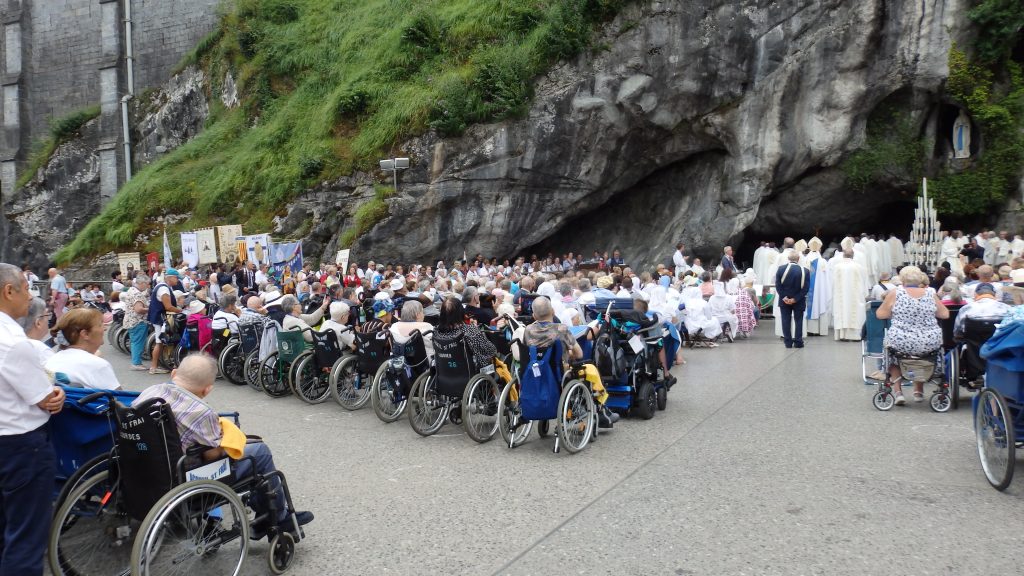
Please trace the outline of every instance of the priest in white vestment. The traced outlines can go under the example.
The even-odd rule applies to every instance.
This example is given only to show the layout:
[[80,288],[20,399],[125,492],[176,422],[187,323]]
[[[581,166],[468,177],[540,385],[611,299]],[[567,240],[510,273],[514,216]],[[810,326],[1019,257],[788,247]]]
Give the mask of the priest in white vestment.
[[1011,245],[1010,251],[1013,258],[1020,258],[1024,253],[1024,239],[1019,235],[1015,235]]
[[684,244],[681,242],[677,244],[675,253],[673,254],[674,274],[675,276],[674,280],[678,280],[681,274],[685,273],[690,268],[686,263],[686,257],[683,252],[684,248]]
[[940,262],[948,262],[952,273],[960,277],[963,277],[963,269],[955,239],[947,233],[943,232],[945,236],[942,242],[940,257]]
[[906,264],[906,257],[903,243],[895,236],[891,235],[887,242],[889,246],[893,269],[890,273],[894,272],[896,268],[900,268]]
[[[869,244],[870,241],[864,236],[854,247],[855,253],[855,258],[864,265],[866,273],[868,274],[868,286],[874,284],[877,280],[877,276],[875,273],[876,264],[875,263],[875,252]],[[861,254],[860,259],[856,256]]]
[[775,280],[769,281],[769,273],[778,259],[779,253],[774,247],[768,246],[764,246],[760,263],[755,260],[754,271],[758,278],[762,280],[766,285],[772,286]]
[[822,241],[814,236],[808,243],[809,251],[801,261],[802,265],[810,270],[810,285],[805,313],[805,324],[808,334],[815,335],[827,335],[829,330],[832,293],[829,271],[829,264],[821,255]]
[[832,309],[836,340],[848,340],[857,341],[861,340],[861,331],[866,318],[865,299],[868,292],[864,289],[866,273],[862,266],[855,261],[855,254],[853,250],[848,249],[843,251],[843,257],[830,265],[830,277],[832,284]]
[[[795,250],[795,248],[785,248],[779,255],[774,264],[770,269],[768,275],[765,279],[765,283],[774,287],[777,274],[779,267],[790,262],[789,257],[790,252]],[[773,315],[775,319],[774,328],[776,336],[781,338],[784,337],[782,329],[782,317],[780,309],[780,299],[775,292],[777,297],[773,299]],[[807,322],[802,322],[802,327],[800,339],[806,339],[808,332]],[[798,335],[794,334],[791,336],[795,341]]]

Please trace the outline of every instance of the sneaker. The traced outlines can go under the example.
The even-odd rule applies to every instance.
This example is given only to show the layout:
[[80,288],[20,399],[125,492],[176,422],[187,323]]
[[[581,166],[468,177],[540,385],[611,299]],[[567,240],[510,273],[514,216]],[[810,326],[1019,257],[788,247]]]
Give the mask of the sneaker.
[[905,398],[902,393],[897,393],[895,399],[895,405],[899,406],[903,406],[906,402]]
[[914,391],[913,396],[915,402],[920,402],[924,401],[924,397],[923,392],[915,392]]
[[665,380],[665,387],[670,390],[671,388],[677,381],[676,377],[669,375]]
[[599,428],[604,429],[608,429],[612,428],[614,423],[620,420],[620,415],[612,411],[605,406],[601,406],[598,410],[598,420]]
[[149,368],[143,365],[131,365],[130,369],[134,371],[147,371],[150,369]]
[[167,374],[170,372],[169,371],[163,368],[158,367],[158,368],[153,369],[149,369],[149,374],[153,375],[162,374]]

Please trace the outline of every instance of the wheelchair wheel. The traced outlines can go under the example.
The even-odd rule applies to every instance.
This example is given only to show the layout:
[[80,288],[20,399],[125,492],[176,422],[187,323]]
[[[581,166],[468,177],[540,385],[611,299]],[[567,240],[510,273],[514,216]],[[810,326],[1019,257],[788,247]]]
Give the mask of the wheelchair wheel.
[[663,411],[667,408],[667,388],[664,386],[662,386],[657,389],[656,394],[656,399],[657,409]]
[[173,349],[173,353],[171,354],[168,369],[175,369],[180,366],[184,358],[189,354],[189,349],[179,345]]
[[581,380],[572,380],[563,389],[559,403],[558,420],[556,426],[558,436],[561,443],[570,453],[577,453],[586,447],[592,437],[596,421],[594,401],[588,385]]
[[657,400],[655,391],[652,383],[643,379],[637,388],[637,395],[634,402],[633,408],[635,408],[637,415],[646,420],[653,418],[657,409]]
[[286,396],[292,392],[287,381],[286,371],[288,367],[281,366],[282,362],[279,359],[279,354],[274,351],[260,366],[260,378],[263,390],[269,397],[276,398]]
[[542,438],[547,438],[550,434],[550,420],[542,420],[537,423],[538,435]]
[[262,382],[260,372],[259,351],[255,350],[246,356],[243,362],[243,373],[245,382],[252,388],[257,391],[262,391]]
[[335,363],[330,373],[329,382],[330,394],[340,406],[347,410],[356,410],[363,407],[370,398],[370,383],[358,372],[358,358],[353,355],[347,355]]
[[294,537],[289,532],[281,532],[274,536],[269,542],[268,562],[270,570],[273,574],[278,575],[283,574],[290,566],[291,561],[294,557],[295,545]]
[[370,395],[372,408],[377,416],[382,422],[389,423],[396,421],[401,417],[407,405],[407,396],[402,396],[397,375],[392,373],[386,361],[378,371],[373,380]]
[[310,353],[304,355],[298,359],[292,372],[294,380],[294,393],[302,400],[310,404],[317,404],[322,402],[330,396],[329,376],[321,371],[318,367],[314,355]]
[[179,485],[169,491],[150,510],[140,527],[131,550],[131,573],[145,576],[175,573],[212,575],[217,574],[238,575],[247,552],[250,528],[245,506],[238,495],[227,485],[216,481],[200,480]]
[[463,397],[461,411],[463,424],[466,432],[475,442],[482,443],[489,441],[497,431],[499,418],[498,406],[501,390],[493,378],[484,374],[479,374],[472,377],[467,384]]
[[237,385],[242,385],[246,384],[244,370],[245,366],[244,359],[241,354],[240,345],[239,341],[234,341],[225,346],[218,358],[218,366],[221,374],[231,383]]
[[72,492],[85,481],[102,472],[108,471],[112,459],[117,457],[110,453],[105,453],[97,456],[91,459],[77,469],[64,483],[54,505],[55,512],[60,509],[61,505],[65,502]]
[[888,411],[894,406],[895,398],[892,392],[882,391],[878,391],[873,397],[873,404],[875,408],[881,411]]
[[131,354],[131,336],[129,330],[124,329],[122,328],[118,333],[115,342],[115,347],[125,354]]
[[729,343],[734,343],[735,339],[734,335],[732,334],[731,325],[727,323],[722,325],[722,330],[724,335],[726,339]]
[[150,332],[147,336],[143,348],[142,355],[142,359],[147,362],[152,360],[153,351],[156,343],[156,338],[154,333]]
[[116,482],[109,481],[108,471],[102,471],[83,480],[65,499],[54,517],[50,532],[47,556],[50,570],[55,575],[114,574],[127,574],[130,562],[130,545],[135,534],[135,526],[122,506],[122,496]]
[[416,433],[422,436],[430,436],[437,432],[443,425],[448,415],[449,409],[448,405],[441,396],[437,394],[436,385],[436,379],[427,372],[418,377],[414,383],[409,396],[409,406],[408,413],[411,426]]
[[947,412],[951,409],[952,403],[950,395],[947,391],[937,391],[931,395],[929,402],[931,408],[934,412],[941,413]]
[[997,391],[989,388],[983,388],[976,402],[975,425],[978,453],[985,476],[991,485],[999,491],[1005,490],[1011,483],[1015,464],[1015,437],[1014,420],[1005,401]]
[[517,394],[515,400],[511,400],[512,392],[518,383],[514,380],[505,386],[498,401],[498,429],[505,445],[514,448],[522,444],[528,439],[533,427],[533,421],[522,420],[522,413]]
[[107,328],[105,336],[106,341],[108,345],[112,346],[116,346],[117,333],[122,329],[122,325],[119,323],[111,323]]

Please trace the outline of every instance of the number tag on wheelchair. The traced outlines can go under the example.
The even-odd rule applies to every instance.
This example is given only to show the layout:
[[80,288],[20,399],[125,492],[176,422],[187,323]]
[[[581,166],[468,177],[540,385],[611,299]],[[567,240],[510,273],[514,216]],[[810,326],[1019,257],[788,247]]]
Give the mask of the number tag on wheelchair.
[[186,474],[187,481],[204,480],[217,480],[226,477],[230,475],[230,461],[227,457],[226,458],[210,463],[195,469],[189,470]]
[[645,347],[643,339],[638,335],[633,335],[628,341],[631,348],[635,354],[639,354]]
[[539,377],[541,376],[541,372],[540,367],[538,363],[533,363],[532,365],[532,369],[534,377]]

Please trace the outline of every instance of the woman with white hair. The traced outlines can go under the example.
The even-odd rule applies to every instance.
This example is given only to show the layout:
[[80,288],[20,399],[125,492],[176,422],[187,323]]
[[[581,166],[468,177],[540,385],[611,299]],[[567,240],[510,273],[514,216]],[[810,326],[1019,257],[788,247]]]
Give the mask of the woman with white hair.
[[432,334],[433,326],[424,321],[424,313],[422,305],[418,300],[408,300],[403,303],[400,320],[389,327],[393,341],[398,344],[406,344],[411,338],[413,333],[417,331],[422,335],[428,357],[433,357]]
[[324,332],[330,330],[335,333],[339,346],[342,351],[356,349],[354,332],[348,324],[351,311],[350,307],[347,303],[340,301],[330,302],[329,308],[330,318],[322,323],[319,331]]
[[[927,287],[928,277],[917,266],[906,266],[898,273],[903,285],[887,292],[882,304],[876,312],[876,317],[883,320],[891,318],[891,327],[886,331],[885,347],[890,359],[890,372],[886,378],[892,386],[896,405],[904,405],[905,401],[902,391],[902,378],[897,356],[927,355],[937,351],[943,344],[942,330],[936,320],[949,318],[949,311],[941,302],[932,288]],[[914,401],[923,401],[923,382],[914,382]]]
[[[324,314],[328,308],[330,301],[325,299],[323,305],[308,314],[302,314],[302,306],[294,295],[285,295],[280,300],[282,309],[286,314],[283,319],[282,325],[285,330],[307,330],[320,323]],[[304,332],[304,338],[307,343],[313,343],[312,336],[309,332]]]

